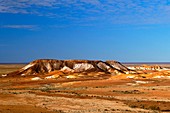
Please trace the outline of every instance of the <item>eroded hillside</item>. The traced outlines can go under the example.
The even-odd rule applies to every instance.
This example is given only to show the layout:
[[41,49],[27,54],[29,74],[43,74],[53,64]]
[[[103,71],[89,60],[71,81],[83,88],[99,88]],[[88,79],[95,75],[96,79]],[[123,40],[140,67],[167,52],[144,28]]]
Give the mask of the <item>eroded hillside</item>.
[[[39,112],[46,113],[118,113],[116,112],[123,113],[156,113],[165,112],[165,113],[170,111],[170,84],[169,86],[170,78],[170,72],[169,67],[164,67],[156,65],[134,65],[128,66],[123,65],[119,62],[115,61],[104,61],[82,60],[36,60],[19,69],[16,65],[16,71],[7,74],[3,73],[0,78],[0,112],[3,113],[31,113],[29,112],[35,113]],[[5,70],[7,69],[5,65]],[[11,65],[10,68],[11,71]]]

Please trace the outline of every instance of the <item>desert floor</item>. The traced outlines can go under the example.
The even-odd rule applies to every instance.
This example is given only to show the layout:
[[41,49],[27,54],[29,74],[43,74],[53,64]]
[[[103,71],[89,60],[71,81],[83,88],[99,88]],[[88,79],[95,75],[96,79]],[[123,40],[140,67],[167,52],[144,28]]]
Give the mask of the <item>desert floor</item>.
[[[121,75],[117,75],[110,78],[105,77],[95,78],[75,78],[69,79],[63,78],[47,80],[43,80],[33,81],[30,78],[32,77],[8,77],[0,78],[0,113],[151,113],[170,112],[170,79],[165,79],[161,78],[157,79],[142,78],[138,79],[127,79]],[[15,70],[20,68],[24,66],[23,64],[13,64],[9,65],[6,64],[2,65],[1,63],[0,68],[1,75]]]

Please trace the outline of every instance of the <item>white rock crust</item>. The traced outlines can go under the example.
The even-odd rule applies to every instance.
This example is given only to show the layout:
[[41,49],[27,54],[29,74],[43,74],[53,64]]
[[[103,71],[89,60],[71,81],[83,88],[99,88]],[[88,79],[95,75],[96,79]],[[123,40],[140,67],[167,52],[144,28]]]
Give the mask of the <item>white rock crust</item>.
[[128,76],[125,78],[135,78],[135,76]]
[[60,70],[63,71],[74,72],[74,70],[69,68],[70,67],[65,66]]
[[132,70],[136,70],[136,68],[134,67],[127,67],[127,68]]
[[36,64],[30,64],[28,65],[27,65],[21,69],[25,70],[35,65]]
[[99,62],[97,65],[98,67],[102,69],[107,70],[111,69],[111,67],[102,62]]
[[8,74],[4,74],[0,76],[5,77],[8,76],[6,75]]
[[89,70],[94,68],[95,67],[91,64],[85,63],[81,63],[79,64],[75,64],[73,68],[75,71],[84,71]]
[[21,74],[21,76],[25,76],[25,74]]
[[35,77],[30,80],[43,80],[39,77]]
[[69,75],[65,77],[69,79],[70,78],[77,78],[77,77],[73,75]]
[[149,83],[149,81],[134,81],[138,84],[145,84]]
[[48,72],[51,72],[52,69],[50,64],[48,63],[46,63],[45,66],[47,68]]
[[159,76],[155,76],[152,78],[164,78],[166,76],[161,76],[163,75]]
[[45,77],[45,79],[54,79],[56,77],[52,76],[49,76]]

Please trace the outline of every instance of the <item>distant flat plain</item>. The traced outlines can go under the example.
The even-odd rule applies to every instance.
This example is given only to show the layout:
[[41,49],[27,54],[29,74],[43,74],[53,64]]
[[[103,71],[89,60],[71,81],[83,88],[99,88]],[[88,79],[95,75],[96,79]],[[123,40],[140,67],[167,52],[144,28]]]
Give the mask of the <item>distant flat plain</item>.
[[170,68],[170,62],[127,62],[123,63],[123,64],[128,67],[130,66],[134,66],[147,65],[158,65],[165,68]]
[[12,64],[7,63],[5,64],[6,63],[2,64],[4,63],[0,64],[0,76],[2,74],[6,74],[17,70],[25,66],[27,64],[22,63],[24,64],[14,64],[10,63]]

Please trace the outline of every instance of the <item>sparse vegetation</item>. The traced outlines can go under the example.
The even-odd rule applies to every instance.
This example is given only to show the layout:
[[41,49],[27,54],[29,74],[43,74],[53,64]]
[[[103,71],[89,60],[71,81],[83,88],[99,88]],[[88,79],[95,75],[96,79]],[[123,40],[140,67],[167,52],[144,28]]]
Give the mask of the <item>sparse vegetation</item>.
[[145,92],[141,92],[138,90],[128,90],[124,91],[114,90],[112,92],[120,93],[125,94],[141,94]]
[[[114,78],[108,79],[104,79],[101,77],[106,75],[98,75],[96,78],[100,77],[102,79],[91,79],[95,73],[93,72],[90,76],[86,77],[84,74],[82,78],[72,79],[66,79],[66,77],[61,77],[56,80],[51,80],[51,79],[39,81],[31,81],[29,76],[24,78],[23,77],[19,78],[0,78],[0,98],[1,96],[0,103],[7,102],[4,104],[9,104],[10,100],[14,103],[21,104],[31,104],[37,106],[53,111],[57,113],[63,113],[68,112],[73,113],[77,112],[81,113],[96,112],[107,112],[105,113],[114,112],[126,112],[128,113],[136,111],[139,112],[147,111],[154,112],[164,112],[162,111],[169,112],[170,110],[170,102],[165,102],[170,100],[169,96],[170,96],[169,80],[155,80],[147,79],[147,73],[145,78],[139,78],[136,80],[132,79],[128,79],[123,76],[127,76],[126,74],[112,77]],[[127,85],[128,82],[132,84],[136,81],[153,81],[146,84],[140,84],[135,86]],[[124,79],[119,79],[113,77],[122,77]],[[132,76],[141,77],[138,75],[134,75]],[[41,77],[44,75],[38,75]]]
[[160,110],[160,108],[159,107],[155,105],[156,106],[150,106],[149,109],[154,110]]

